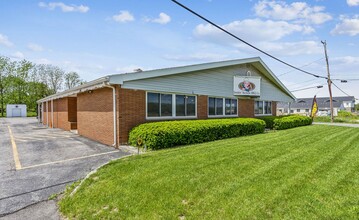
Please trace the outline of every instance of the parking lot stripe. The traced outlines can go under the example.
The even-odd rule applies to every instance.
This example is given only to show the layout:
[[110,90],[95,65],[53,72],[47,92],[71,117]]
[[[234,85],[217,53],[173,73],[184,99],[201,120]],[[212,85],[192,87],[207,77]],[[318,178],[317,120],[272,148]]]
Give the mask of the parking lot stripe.
[[102,153],[96,154],[85,156],[79,157],[68,159],[62,160],[51,162],[40,164],[24,167],[20,168],[23,169],[21,170],[26,169],[34,168],[38,167],[50,165],[61,163],[72,161],[78,160],[85,159],[98,156],[110,154],[114,153],[118,153],[119,151],[117,150],[115,151],[106,152]]
[[18,152],[17,148],[12,131],[9,125],[8,124],[8,128],[9,132],[12,145],[13,154],[15,165],[16,170],[20,170],[22,167],[20,161]]

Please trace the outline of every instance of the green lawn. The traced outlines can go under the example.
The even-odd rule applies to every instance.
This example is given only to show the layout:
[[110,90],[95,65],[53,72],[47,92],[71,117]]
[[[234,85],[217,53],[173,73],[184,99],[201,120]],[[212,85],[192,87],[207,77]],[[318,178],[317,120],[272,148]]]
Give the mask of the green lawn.
[[224,140],[178,148],[158,151],[139,156],[130,157],[110,163],[86,180],[74,196],[70,197],[67,192],[59,204],[63,214],[71,219],[160,219],[290,219],[359,219],[359,128],[336,127],[315,125],[270,133]]

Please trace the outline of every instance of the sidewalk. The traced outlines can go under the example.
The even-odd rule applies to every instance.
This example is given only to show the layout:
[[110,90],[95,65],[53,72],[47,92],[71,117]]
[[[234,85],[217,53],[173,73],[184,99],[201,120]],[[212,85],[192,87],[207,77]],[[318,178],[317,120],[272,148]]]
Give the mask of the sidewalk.
[[359,128],[359,124],[355,124],[343,123],[333,123],[317,122],[313,122],[313,124],[318,125],[328,125],[335,126],[350,127],[354,127]]

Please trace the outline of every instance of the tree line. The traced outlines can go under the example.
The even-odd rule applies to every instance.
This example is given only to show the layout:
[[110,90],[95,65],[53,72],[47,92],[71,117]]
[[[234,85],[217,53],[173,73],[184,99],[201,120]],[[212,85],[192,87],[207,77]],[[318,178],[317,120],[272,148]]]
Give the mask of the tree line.
[[35,64],[27,60],[14,61],[9,58],[4,56],[0,56],[0,116],[4,117],[4,112],[5,114],[7,104],[26,104],[29,112],[37,112],[37,106],[36,101],[47,96],[54,94],[65,89],[70,89],[76,86],[83,84],[84,82],[76,72],[66,72],[62,69],[56,66],[48,64]]

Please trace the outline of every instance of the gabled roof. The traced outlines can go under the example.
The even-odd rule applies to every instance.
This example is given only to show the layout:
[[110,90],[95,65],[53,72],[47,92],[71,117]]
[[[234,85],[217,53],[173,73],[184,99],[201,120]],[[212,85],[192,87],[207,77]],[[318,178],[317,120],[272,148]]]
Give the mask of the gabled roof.
[[63,97],[85,91],[91,89],[95,86],[96,87],[102,86],[103,87],[109,84],[116,84],[121,85],[128,81],[138,80],[157,77],[186,73],[210,69],[212,69],[233,66],[244,64],[251,64],[256,68],[275,85],[281,90],[289,96],[295,100],[295,97],[282,83],[267,66],[260,57],[253,57],[255,58],[239,59],[199,64],[168,68],[145,71],[129,73],[109,75],[105,77],[86,83],[82,85],[53,95],[40,100],[37,102],[42,102]]
[[[313,98],[298,98],[296,102],[291,104],[290,108],[295,109],[311,109],[313,100]],[[345,102],[355,102],[355,97],[353,96],[341,96],[337,97],[333,97],[333,107],[336,108],[340,108],[344,101]],[[322,108],[330,108],[330,98],[328,97],[317,97],[316,99],[319,107]],[[286,103],[278,103],[278,108],[288,108],[288,104]]]

